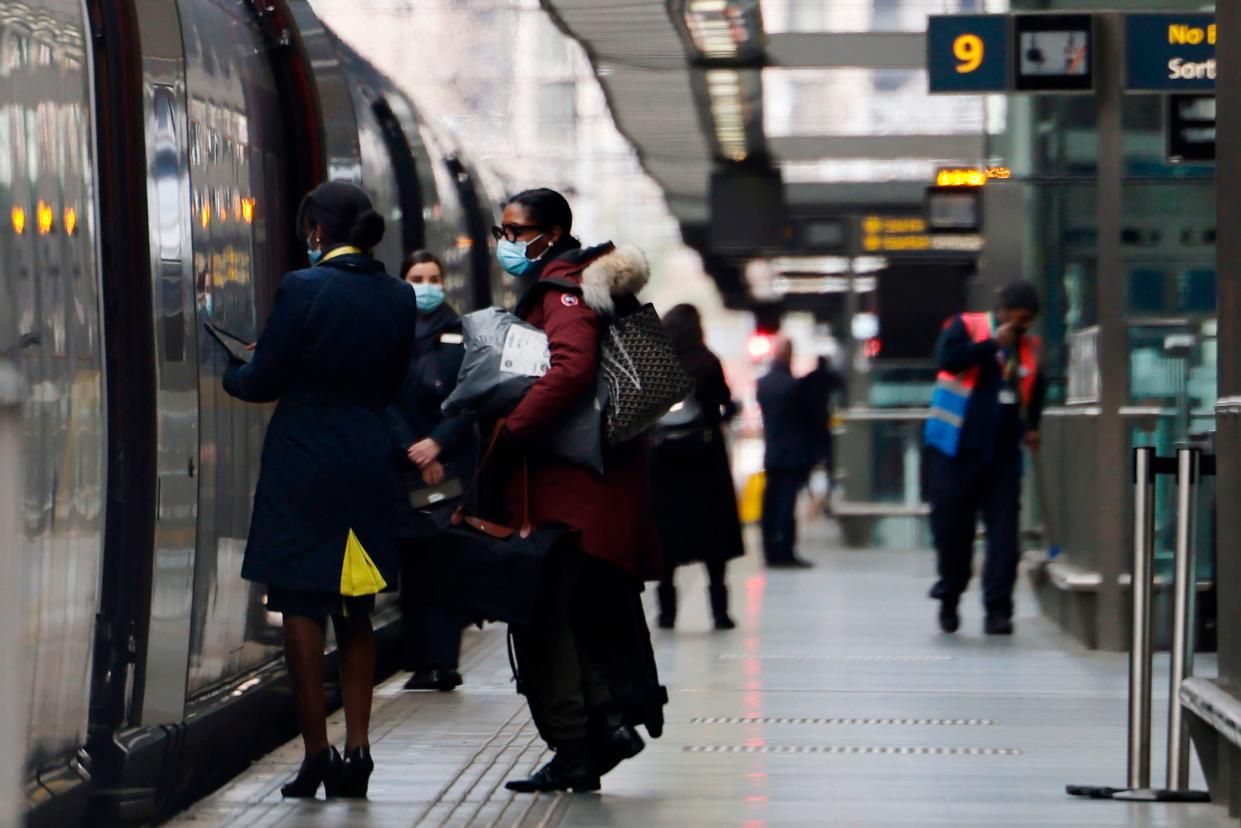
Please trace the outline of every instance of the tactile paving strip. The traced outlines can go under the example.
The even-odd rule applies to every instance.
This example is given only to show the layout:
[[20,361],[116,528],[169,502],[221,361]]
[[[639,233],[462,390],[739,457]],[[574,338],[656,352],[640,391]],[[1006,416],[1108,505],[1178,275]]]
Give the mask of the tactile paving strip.
[[953,656],[943,655],[860,654],[840,655],[812,654],[757,654],[728,653],[717,656],[719,661],[746,661],[750,660],[771,661],[814,661],[837,662],[944,662],[953,660]]
[[837,745],[692,745],[683,747],[684,752],[699,753],[787,754],[792,755],[812,754],[829,755],[901,755],[983,756],[1001,756],[1008,757],[1022,755],[1022,751],[1015,748],[912,746],[859,746]]
[[690,724],[761,724],[784,725],[883,726],[991,726],[996,724],[995,720],[978,718],[836,718],[806,717],[716,716],[714,717],[694,717],[690,719]]

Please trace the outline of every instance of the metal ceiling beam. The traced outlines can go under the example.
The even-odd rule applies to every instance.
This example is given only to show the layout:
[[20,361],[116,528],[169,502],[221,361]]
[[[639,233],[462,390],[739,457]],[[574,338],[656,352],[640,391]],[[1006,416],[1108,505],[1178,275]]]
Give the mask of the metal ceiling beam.
[[810,135],[802,136],[768,137],[767,142],[773,154],[782,161],[792,162],[831,159],[871,159],[886,160],[910,158],[926,158],[956,161],[963,163],[976,163],[985,155],[985,145],[981,135],[923,135],[837,136]]
[[769,66],[788,68],[858,68],[881,69],[926,69],[926,42],[924,33],[884,32],[864,32],[836,33],[789,33],[768,35],[767,62]]

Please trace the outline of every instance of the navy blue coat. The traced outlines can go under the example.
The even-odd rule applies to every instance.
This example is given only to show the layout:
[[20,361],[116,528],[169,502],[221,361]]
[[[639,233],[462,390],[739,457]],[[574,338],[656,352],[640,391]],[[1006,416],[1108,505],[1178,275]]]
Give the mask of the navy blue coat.
[[362,254],[340,256],[313,268],[289,273],[284,279],[250,364],[230,366],[223,379],[229,394],[248,402],[280,401],[267,429],[242,575],[246,579],[280,587],[339,594],[347,535],[352,530],[391,587],[397,583],[396,533],[399,516],[394,497],[398,472],[384,410],[397,396],[413,348],[417,310],[413,290],[385,272],[382,264]]
[[[477,439],[475,424],[465,417],[449,418],[441,410],[442,403],[455,388],[465,351],[463,342],[461,317],[445,303],[430,313],[419,313],[416,341],[397,400],[388,408],[387,417],[392,433],[399,465],[405,478],[400,498],[404,502],[403,510],[408,512],[408,489],[423,487],[417,468],[407,458],[408,447],[426,438],[434,439],[441,448],[439,459],[449,476],[459,478],[466,487],[472,481],[477,460]],[[402,531],[416,537],[425,530],[425,526],[406,521]]]
[[812,443],[810,406],[806,400],[804,392],[787,364],[775,361],[768,372],[758,381],[756,395],[762,412],[765,447],[764,465],[767,470],[808,472],[816,461]]

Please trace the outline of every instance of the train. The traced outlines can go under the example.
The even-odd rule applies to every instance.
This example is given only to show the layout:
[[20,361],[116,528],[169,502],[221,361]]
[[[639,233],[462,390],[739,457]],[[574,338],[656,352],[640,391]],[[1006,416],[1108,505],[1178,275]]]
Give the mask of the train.
[[[221,390],[226,357],[205,338],[205,321],[249,338],[260,330],[284,273],[306,265],[305,242],[293,225],[302,194],[324,179],[349,179],[369,191],[389,230],[376,254],[393,273],[409,250],[426,246],[442,256],[449,300],[465,311],[505,300],[490,233],[496,188],[390,79],[336,37],[304,0],[0,0],[0,362],[15,368],[24,388],[20,411],[21,476],[14,502],[0,503],[18,515],[17,543],[0,551],[23,566],[27,823],[37,825],[156,823],[214,789],[294,731],[278,616],[265,611],[263,588],[239,576],[268,407],[239,404]],[[381,643],[399,635],[399,613],[390,599],[376,611]]]

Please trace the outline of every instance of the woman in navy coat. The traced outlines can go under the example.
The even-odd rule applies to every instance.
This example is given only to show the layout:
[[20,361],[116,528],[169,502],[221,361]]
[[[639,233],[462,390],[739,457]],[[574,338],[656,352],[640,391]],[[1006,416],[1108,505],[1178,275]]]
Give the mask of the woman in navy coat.
[[[251,403],[279,401],[267,430],[242,576],[267,585],[269,610],[283,613],[286,656],[292,678],[306,756],[296,779],[281,790],[286,797],[313,797],[322,782],[329,796],[365,796],[371,769],[368,734],[375,656],[374,636],[369,617],[376,593],[397,583],[397,470],[384,410],[397,396],[414,343],[416,308],[414,293],[368,254],[383,237],[384,223],[362,190],[345,182],[326,182],[307,194],[299,210],[297,227],[307,237],[311,268],[286,275],[249,364],[232,364],[223,379],[229,394]],[[322,691],[326,619],[331,615],[338,640],[347,731],[345,759],[328,743]]]

